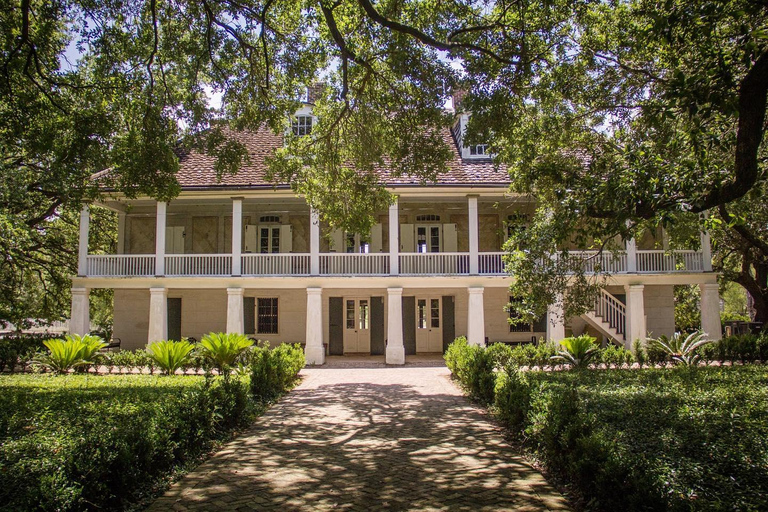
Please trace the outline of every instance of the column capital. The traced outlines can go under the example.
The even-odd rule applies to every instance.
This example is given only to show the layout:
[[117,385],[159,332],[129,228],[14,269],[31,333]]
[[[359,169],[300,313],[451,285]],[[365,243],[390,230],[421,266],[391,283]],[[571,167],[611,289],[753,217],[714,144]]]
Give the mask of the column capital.
[[236,201],[242,201],[244,200],[244,196],[233,196],[232,195],[231,200]]
[[308,287],[306,290],[308,295],[321,295],[322,293],[322,288],[320,287]]
[[469,193],[471,194],[466,194],[466,197],[469,198],[474,198],[476,199],[480,197],[481,196],[477,193]]
[[151,287],[149,288],[150,294],[156,294],[167,293],[167,288],[163,287]]
[[719,284],[715,283],[703,283],[699,285],[701,290],[704,291],[717,291],[719,294]]
[[243,295],[244,293],[244,288],[240,287],[228,287],[227,290],[228,295]]
[[403,291],[403,287],[391,287],[387,288],[388,295],[392,296],[401,295],[402,295]]
[[643,284],[627,284],[629,285],[625,285],[625,290],[628,292],[636,291],[635,292],[644,290],[645,285]]
[[484,287],[482,286],[472,286],[467,288],[469,294],[481,294],[481,296],[484,292]]
[[84,287],[72,287],[71,290],[71,294],[74,295],[86,295],[89,293],[89,289]]

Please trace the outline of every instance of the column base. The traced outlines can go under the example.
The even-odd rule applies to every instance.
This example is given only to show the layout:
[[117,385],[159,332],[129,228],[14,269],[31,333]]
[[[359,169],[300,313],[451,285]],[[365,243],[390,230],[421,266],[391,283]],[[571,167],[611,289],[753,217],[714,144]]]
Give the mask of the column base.
[[405,350],[403,346],[386,346],[386,364],[397,365],[405,365]]
[[323,365],[325,361],[325,351],[324,346],[316,347],[307,345],[305,348],[305,359],[307,365]]

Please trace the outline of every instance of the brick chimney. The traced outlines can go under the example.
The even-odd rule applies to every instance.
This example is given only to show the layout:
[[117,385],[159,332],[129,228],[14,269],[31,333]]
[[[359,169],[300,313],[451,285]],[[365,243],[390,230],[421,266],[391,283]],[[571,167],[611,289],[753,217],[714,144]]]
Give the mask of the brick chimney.
[[315,104],[316,100],[321,96],[326,85],[324,82],[316,82],[307,88],[307,103]]
[[452,101],[454,110],[457,114],[463,112],[463,101],[466,96],[468,91],[462,88],[458,88],[453,90],[452,95]]

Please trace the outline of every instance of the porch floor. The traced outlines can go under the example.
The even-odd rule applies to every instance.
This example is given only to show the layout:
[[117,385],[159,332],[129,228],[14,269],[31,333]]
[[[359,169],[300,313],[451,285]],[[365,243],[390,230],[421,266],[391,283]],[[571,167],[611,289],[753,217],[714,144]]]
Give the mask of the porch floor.
[[[352,354],[341,356],[326,356],[325,365],[309,367],[315,369],[359,368],[382,368],[389,367],[393,368],[402,367],[401,365],[387,365],[385,361],[385,356],[374,356],[363,354]],[[406,360],[405,367],[445,367],[445,362],[442,354],[437,353],[433,354],[427,354],[407,355]]]

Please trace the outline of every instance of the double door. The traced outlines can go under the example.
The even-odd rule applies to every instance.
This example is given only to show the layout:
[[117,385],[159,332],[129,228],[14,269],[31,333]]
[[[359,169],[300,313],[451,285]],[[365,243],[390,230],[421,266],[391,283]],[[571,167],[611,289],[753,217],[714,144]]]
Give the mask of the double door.
[[371,303],[369,297],[362,298],[346,297],[344,303],[343,353],[371,353]]
[[415,302],[416,309],[415,314],[416,326],[416,353],[438,353],[443,351],[443,318],[442,297],[426,297],[416,297]]

